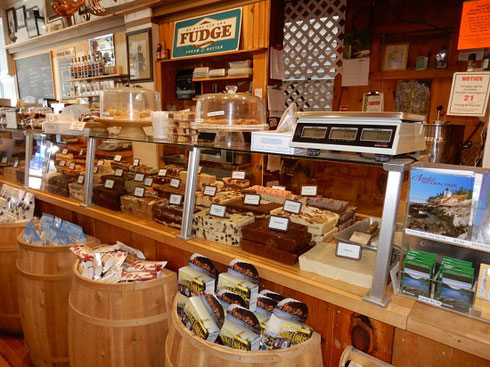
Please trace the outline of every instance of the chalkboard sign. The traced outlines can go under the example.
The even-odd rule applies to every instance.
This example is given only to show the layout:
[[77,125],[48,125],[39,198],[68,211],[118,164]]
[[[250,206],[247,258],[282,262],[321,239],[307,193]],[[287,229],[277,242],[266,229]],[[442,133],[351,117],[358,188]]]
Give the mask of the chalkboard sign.
[[53,76],[50,53],[47,53],[15,60],[17,79],[19,94],[21,100],[28,96],[36,97],[34,99],[55,99]]

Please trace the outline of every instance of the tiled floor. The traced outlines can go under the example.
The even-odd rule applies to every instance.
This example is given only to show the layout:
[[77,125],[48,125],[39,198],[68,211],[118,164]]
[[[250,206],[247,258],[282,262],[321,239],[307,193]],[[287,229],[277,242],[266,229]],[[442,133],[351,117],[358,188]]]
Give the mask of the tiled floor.
[[15,337],[0,335],[0,367],[31,367],[29,355],[24,345],[23,338],[19,337]]

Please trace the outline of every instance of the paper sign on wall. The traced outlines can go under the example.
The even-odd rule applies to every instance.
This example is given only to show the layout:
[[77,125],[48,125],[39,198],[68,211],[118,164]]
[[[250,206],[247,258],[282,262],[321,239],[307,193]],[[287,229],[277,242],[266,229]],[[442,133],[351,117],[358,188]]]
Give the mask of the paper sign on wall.
[[465,1],[463,5],[458,43],[458,50],[477,48],[483,48],[490,47],[490,27],[488,27],[488,23],[490,20],[490,0],[480,0],[478,1]]
[[490,72],[462,72],[453,74],[453,79],[447,115],[471,116],[483,116],[485,115],[488,102],[490,85]]

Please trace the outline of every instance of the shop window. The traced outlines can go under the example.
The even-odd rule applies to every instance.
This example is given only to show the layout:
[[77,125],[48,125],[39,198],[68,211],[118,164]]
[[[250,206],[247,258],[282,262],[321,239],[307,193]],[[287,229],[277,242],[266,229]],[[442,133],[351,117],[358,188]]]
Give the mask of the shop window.
[[285,75],[283,82],[286,98],[286,105],[295,102],[301,110],[331,110],[333,101],[334,79],[341,70],[342,50],[342,41],[344,33],[346,0],[299,0],[297,1],[288,1],[285,6],[284,45]]

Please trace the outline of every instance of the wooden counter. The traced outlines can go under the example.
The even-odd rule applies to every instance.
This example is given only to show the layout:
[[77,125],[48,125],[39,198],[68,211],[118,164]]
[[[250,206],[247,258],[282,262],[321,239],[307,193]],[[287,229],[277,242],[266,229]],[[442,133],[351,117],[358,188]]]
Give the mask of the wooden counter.
[[[232,259],[237,258],[252,262],[257,268],[265,284],[276,283],[288,289],[308,295],[308,298],[321,300],[314,310],[318,314],[327,311],[327,316],[314,316],[315,321],[320,317],[330,318],[331,311],[327,305],[335,305],[335,313],[332,318],[338,317],[342,321],[342,311],[352,311],[404,331],[410,332],[485,359],[490,360],[490,324],[418,303],[410,299],[391,294],[392,300],[385,309],[362,301],[363,296],[367,293],[367,289],[322,277],[312,273],[300,270],[298,265],[289,266],[245,252],[240,249],[198,238],[187,241],[176,238],[180,231],[97,206],[89,207],[82,207],[79,202],[40,191],[29,189],[41,203],[41,207],[47,204],[61,213],[51,214],[75,213],[79,220],[79,224],[85,227],[90,226],[89,219],[98,223],[98,233],[94,233],[104,242],[118,236],[123,242],[126,238],[123,231],[131,232],[131,244],[154,256],[163,258],[175,256],[181,263],[188,260],[188,253],[198,252],[221,264],[228,264]],[[325,353],[335,354],[334,346],[330,346]],[[337,345],[337,349],[342,350],[343,345]]]

